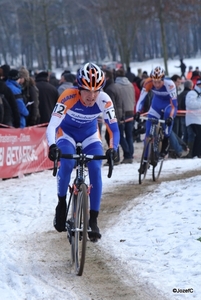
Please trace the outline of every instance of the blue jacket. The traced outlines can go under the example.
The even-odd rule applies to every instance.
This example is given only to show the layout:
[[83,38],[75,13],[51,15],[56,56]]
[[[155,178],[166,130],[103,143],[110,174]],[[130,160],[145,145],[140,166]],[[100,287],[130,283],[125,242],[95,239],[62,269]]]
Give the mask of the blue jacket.
[[20,84],[14,80],[9,79],[6,81],[6,85],[10,88],[16,99],[18,107],[18,109],[20,113],[20,128],[24,128],[26,125],[26,118],[29,114],[29,112],[24,103],[22,95],[22,90]]

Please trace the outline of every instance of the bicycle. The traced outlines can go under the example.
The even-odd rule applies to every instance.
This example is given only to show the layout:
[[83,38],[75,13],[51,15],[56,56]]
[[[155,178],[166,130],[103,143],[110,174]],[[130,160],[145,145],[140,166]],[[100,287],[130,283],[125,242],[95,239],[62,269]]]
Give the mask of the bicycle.
[[[88,197],[90,193],[91,186],[86,183],[85,180],[87,176],[87,163],[92,160],[102,160],[108,158],[104,155],[87,155],[82,153],[82,144],[77,142],[76,149],[76,154],[60,154],[58,153],[56,161],[54,163],[53,176],[56,176],[57,172],[59,157],[67,159],[72,159],[76,160],[76,175],[72,185],[69,185],[69,192],[70,194],[67,203],[67,212],[66,225],[67,237],[71,246],[71,262],[72,266],[75,265],[75,271],[76,275],[81,276],[84,269],[86,250],[87,239],[87,235],[91,230],[88,223]],[[108,160],[109,165],[108,178],[112,177],[113,166],[114,162],[112,156]],[[91,239],[92,242],[96,242],[96,239]],[[71,213],[69,212],[71,207]]]
[[163,133],[163,129],[161,125],[163,123],[165,123],[165,121],[161,119],[158,119],[142,116],[139,118],[142,120],[147,120],[151,121],[151,125],[150,129],[149,136],[145,139],[144,146],[141,158],[139,172],[139,184],[142,184],[146,178],[147,172],[150,167],[151,164],[152,166],[152,175],[153,181],[157,181],[158,180],[161,173],[162,168],[164,159],[159,156],[162,148],[162,143],[164,135]]

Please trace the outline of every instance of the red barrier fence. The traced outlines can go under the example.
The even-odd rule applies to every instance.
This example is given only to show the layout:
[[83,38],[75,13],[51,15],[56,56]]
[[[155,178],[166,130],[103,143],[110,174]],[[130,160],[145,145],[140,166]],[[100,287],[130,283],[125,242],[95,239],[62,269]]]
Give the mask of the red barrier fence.
[[26,127],[22,129],[8,128],[0,128],[0,178],[6,178],[19,177],[25,174],[41,171],[46,169],[50,169],[53,167],[53,163],[48,159],[48,147],[46,137],[46,127],[36,126],[31,127]]

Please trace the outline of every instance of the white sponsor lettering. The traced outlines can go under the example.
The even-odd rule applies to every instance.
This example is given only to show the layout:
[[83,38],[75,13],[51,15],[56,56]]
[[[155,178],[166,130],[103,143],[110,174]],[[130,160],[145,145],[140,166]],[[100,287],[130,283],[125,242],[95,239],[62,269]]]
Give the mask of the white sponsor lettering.
[[27,146],[17,146],[9,147],[7,148],[6,157],[6,165],[9,166],[21,163],[24,163],[32,161],[38,160],[38,157],[35,152],[34,146],[29,145]]
[[4,148],[2,147],[0,147],[0,166],[3,166],[4,162]]

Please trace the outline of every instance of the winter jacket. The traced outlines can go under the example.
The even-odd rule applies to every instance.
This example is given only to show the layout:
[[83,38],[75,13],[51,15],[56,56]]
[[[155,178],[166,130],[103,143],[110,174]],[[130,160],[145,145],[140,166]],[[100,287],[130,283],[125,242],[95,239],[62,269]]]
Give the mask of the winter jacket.
[[[15,128],[19,128],[20,126],[20,114],[18,108],[17,103],[15,100],[15,98],[11,90],[6,84],[4,81],[0,80],[0,93],[4,95],[7,102],[6,104],[6,108],[7,114],[9,111],[9,114],[6,115],[6,123],[3,123],[10,126],[14,126]],[[10,111],[9,109],[10,106]],[[5,116],[4,117],[5,119]]]
[[73,83],[69,82],[63,82],[58,88],[58,92],[60,96],[67,88],[72,88],[73,87]]
[[201,93],[199,87],[196,85],[195,84],[194,90],[189,91],[186,96],[186,116],[185,120],[186,122],[186,126],[188,126],[192,124],[197,124],[201,125]]
[[59,95],[56,87],[55,87],[51,84],[48,82],[47,78],[43,77],[37,78],[36,76],[36,85],[39,91],[39,104],[40,120],[40,124],[47,123],[50,121],[51,115],[59,97]]
[[39,105],[39,93],[38,89],[34,83],[30,77],[28,81],[25,81],[25,84],[23,84],[23,88],[22,90],[24,102],[29,112],[29,116],[27,118],[27,126],[32,126],[38,124],[40,120]]
[[123,120],[123,101],[119,94],[119,90],[117,86],[114,82],[113,80],[108,79],[107,81],[106,79],[106,84],[104,88],[104,92],[106,92],[110,97],[113,103],[115,110],[115,112],[118,123],[122,120]]
[[123,101],[123,119],[126,119],[132,117],[134,114],[135,96],[134,88],[131,82],[125,77],[117,77],[115,81],[116,86],[117,86],[120,99]]
[[26,125],[26,118],[29,114],[29,112],[26,107],[23,100],[22,91],[20,84],[16,81],[9,79],[7,79],[6,84],[11,90],[15,97],[17,103],[19,114],[20,112],[20,128],[24,128]]

